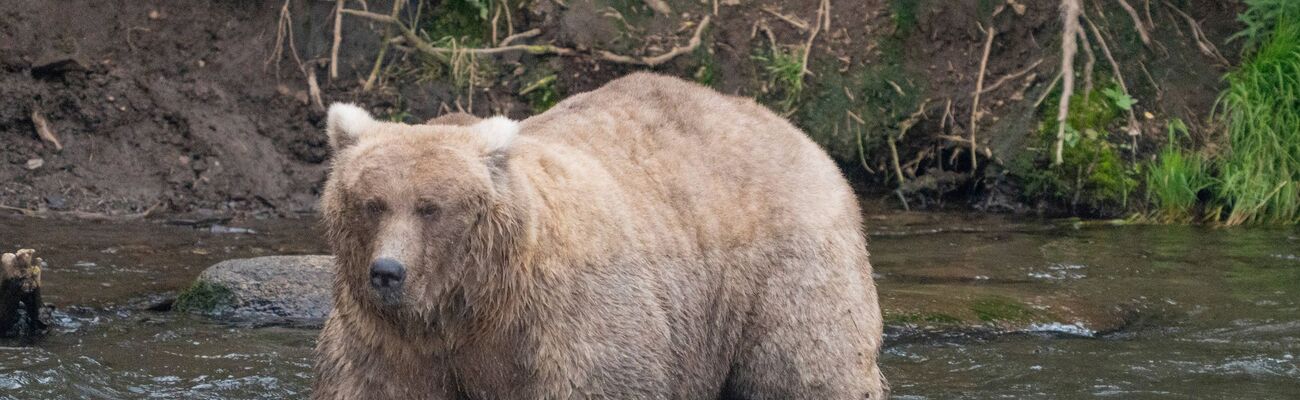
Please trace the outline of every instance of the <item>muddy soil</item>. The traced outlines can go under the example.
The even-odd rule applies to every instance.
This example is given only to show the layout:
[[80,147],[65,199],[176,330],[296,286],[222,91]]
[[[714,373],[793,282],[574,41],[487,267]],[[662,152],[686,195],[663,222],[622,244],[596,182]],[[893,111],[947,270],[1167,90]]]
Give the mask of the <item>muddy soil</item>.
[[[1031,104],[1048,88],[1059,67],[1059,25],[1055,1],[832,0],[829,21],[816,30],[820,0],[669,1],[673,14],[656,13],[637,0],[588,0],[515,2],[481,20],[472,19],[465,38],[487,42],[536,28],[542,33],[523,42],[573,48],[574,56],[506,54],[488,59],[486,73],[466,88],[404,45],[388,53],[376,90],[361,91],[379,48],[381,25],[357,17],[344,18],[338,78],[331,79],[327,68],[332,42],[333,2],[256,2],[70,1],[54,3],[18,0],[0,10],[0,158],[0,204],[6,212],[34,214],[80,211],[112,215],[196,213],[291,215],[313,212],[330,156],[321,130],[323,111],[310,94],[309,76],[316,76],[322,103],[357,100],[388,118],[414,122],[458,109],[523,118],[554,102],[527,87],[553,76],[547,95],[555,98],[591,89],[611,79],[645,67],[601,60],[601,50],[636,57],[660,54],[687,43],[696,24],[708,15],[712,22],[697,49],[651,69],[707,84],[723,92],[755,97],[786,114],[833,154],[858,187],[867,192],[888,193],[900,185],[892,177],[885,138],[919,109],[925,112],[898,146],[904,174],[921,200],[912,207],[979,206],[994,211],[1034,209],[1003,174],[1006,163],[1028,149],[1042,113]],[[1144,120],[1136,158],[1163,142],[1163,120],[1177,116],[1197,128],[1207,118],[1227,66],[1202,54],[1191,40],[1190,26],[1161,2],[1132,2],[1153,27],[1154,47],[1139,45],[1127,15],[1111,3],[1086,5],[1112,46],[1143,113],[1152,112],[1151,124]],[[789,110],[778,105],[787,94],[759,59],[773,49],[798,49],[815,32],[806,86]],[[981,100],[979,174],[973,174],[964,145],[949,139],[966,135],[986,26],[998,29],[986,70],[986,85],[1009,78]],[[1236,53],[1224,40],[1236,30],[1236,1],[1176,0],[1231,61]],[[40,139],[33,124],[34,113],[48,120],[63,149]],[[433,0],[403,14],[424,13],[423,22],[451,7]],[[384,13],[392,3],[372,0],[369,10]],[[1109,70],[1103,58],[1095,69]]]

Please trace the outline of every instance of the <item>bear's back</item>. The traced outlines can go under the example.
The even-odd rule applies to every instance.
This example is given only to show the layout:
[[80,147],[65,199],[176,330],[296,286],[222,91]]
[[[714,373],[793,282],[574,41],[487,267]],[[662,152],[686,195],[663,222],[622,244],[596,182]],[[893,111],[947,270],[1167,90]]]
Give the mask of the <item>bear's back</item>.
[[790,123],[750,99],[729,96],[680,79],[639,72],[611,82],[600,89],[571,97],[545,113],[523,121],[522,134],[543,142],[567,147],[586,155],[603,167],[633,211],[629,224],[642,231],[656,232],[699,248],[729,248],[768,239],[834,229],[859,232],[860,220],[856,199],[837,167],[817,145]]

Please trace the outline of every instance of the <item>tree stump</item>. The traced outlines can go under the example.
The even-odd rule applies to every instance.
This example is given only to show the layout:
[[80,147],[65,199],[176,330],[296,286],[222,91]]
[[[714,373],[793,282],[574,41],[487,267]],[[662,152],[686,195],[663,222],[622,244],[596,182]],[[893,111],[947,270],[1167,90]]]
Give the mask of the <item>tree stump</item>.
[[[0,284],[0,336],[35,335],[44,332],[47,326],[40,316],[44,304],[41,299],[41,259],[34,257],[35,250],[29,249],[21,249],[14,253],[5,253],[0,256],[0,277],[4,278]],[[26,322],[25,328],[18,322]]]

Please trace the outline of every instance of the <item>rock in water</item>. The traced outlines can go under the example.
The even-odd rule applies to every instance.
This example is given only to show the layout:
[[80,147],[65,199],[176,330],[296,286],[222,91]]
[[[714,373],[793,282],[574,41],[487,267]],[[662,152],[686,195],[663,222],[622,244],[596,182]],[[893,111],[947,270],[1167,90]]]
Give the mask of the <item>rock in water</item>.
[[322,324],[332,308],[331,289],[333,278],[333,257],[321,255],[303,256],[274,256],[227,260],[214,265],[203,272],[192,286],[178,297],[175,306],[177,310],[199,313],[234,322],[265,324],[283,324],[317,326]]

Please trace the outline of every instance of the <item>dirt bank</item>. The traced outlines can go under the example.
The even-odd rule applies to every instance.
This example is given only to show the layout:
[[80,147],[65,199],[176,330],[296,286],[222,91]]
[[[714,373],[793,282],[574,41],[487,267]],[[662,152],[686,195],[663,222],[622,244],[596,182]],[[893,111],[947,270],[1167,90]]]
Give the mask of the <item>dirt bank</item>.
[[[431,1],[409,6],[399,16],[437,46],[494,47],[511,34],[539,30],[514,42],[565,48],[566,55],[511,52],[465,59],[422,55],[411,42],[399,42],[387,52],[371,91],[361,90],[374,66],[385,24],[348,14],[344,17],[337,79],[329,78],[334,16],[332,2],[107,2],[86,0],[52,3],[22,0],[0,14],[0,165],[0,204],[7,212],[54,213],[75,210],[112,214],[208,212],[289,215],[313,211],[329,158],[308,76],[316,76],[322,102],[360,101],[382,115],[412,122],[457,109],[522,118],[542,110],[559,99],[644,67],[635,61],[684,49],[651,69],[697,81],[729,93],[752,96],[787,115],[830,151],[862,190],[893,199],[897,187],[912,207],[975,206],[997,211],[1052,208],[1027,194],[1012,161],[1028,156],[1033,166],[1044,104],[1059,66],[1060,23],[1056,2],[897,0],[827,1],[814,0],[668,1],[672,13],[655,12],[639,0],[591,0],[507,2]],[[1128,14],[1110,2],[1085,2],[1085,8],[1114,53],[1143,118],[1136,148],[1122,155],[1135,161],[1163,142],[1164,120],[1180,118],[1199,130],[1221,86],[1219,78],[1227,66],[1199,50],[1192,27],[1174,8],[1186,12],[1230,61],[1236,52],[1223,43],[1236,26],[1236,2],[1189,0],[1173,4],[1133,1],[1155,44],[1143,47]],[[996,29],[986,65],[977,142],[980,148],[973,166],[962,138],[968,137],[973,98],[986,37],[982,28]],[[1098,43],[1094,43],[1098,88],[1113,77]],[[63,150],[38,135],[33,114],[45,118]],[[386,16],[391,2],[373,1],[364,6]],[[803,48],[812,44],[802,76]],[[688,46],[698,30],[701,43]]]

